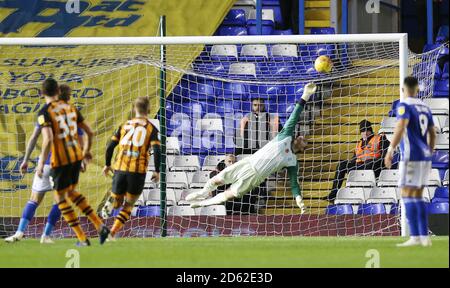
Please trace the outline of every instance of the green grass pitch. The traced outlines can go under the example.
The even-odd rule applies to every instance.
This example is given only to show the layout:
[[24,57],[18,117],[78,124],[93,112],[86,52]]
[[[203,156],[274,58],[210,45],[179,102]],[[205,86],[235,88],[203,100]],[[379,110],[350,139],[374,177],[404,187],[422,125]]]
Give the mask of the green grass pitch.
[[398,237],[211,237],[209,238],[172,238],[120,239],[115,242],[100,246],[96,239],[92,239],[93,246],[79,248],[74,245],[75,239],[57,240],[55,245],[40,245],[37,239],[27,239],[17,243],[11,244],[0,241],[0,267],[65,267],[68,260],[66,254],[69,249],[75,249],[79,251],[80,267],[229,267],[365,267],[373,255],[373,248],[379,256],[380,267],[449,267],[449,244],[448,237],[433,237],[433,247],[420,247],[398,248],[394,245],[405,239]]

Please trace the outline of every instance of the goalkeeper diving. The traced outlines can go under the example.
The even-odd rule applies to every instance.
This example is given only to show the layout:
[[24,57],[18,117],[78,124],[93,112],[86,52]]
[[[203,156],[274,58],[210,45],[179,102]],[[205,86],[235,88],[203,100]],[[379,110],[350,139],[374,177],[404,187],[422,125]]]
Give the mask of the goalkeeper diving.
[[[305,210],[300,189],[298,182],[298,167],[296,153],[303,152],[307,144],[302,136],[294,137],[295,127],[299,119],[299,117],[309,99],[316,91],[316,85],[312,83],[308,83],[304,88],[303,94],[301,98],[297,103],[291,115],[278,135],[272,140],[259,150],[250,156],[237,162],[221,171],[220,173],[208,180],[204,187],[201,191],[192,193],[186,196],[187,201],[192,202],[190,206],[195,208],[221,204],[234,198],[240,198],[254,188],[259,186],[266,178],[286,167],[290,180],[291,191],[302,214]],[[231,184],[227,190],[209,199],[205,199],[218,187],[227,184]]]

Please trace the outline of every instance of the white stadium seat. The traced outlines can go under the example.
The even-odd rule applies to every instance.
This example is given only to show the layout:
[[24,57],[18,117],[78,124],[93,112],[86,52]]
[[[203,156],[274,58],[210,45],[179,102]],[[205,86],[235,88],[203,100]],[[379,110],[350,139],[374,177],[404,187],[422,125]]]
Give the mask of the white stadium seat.
[[391,203],[397,203],[398,199],[397,197],[396,190],[394,187],[374,187],[371,191],[369,197],[367,201],[367,203],[384,203],[382,204]]
[[448,115],[449,113],[449,99],[447,98],[428,98],[423,100],[430,108],[432,110],[432,114],[435,115]]
[[205,157],[202,167],[202,170],[208,171],[212,171],[215,170],[218,163],[224,160],[225,159],[225,155],[209,155]]
[[241,56],[245,57],[246,56],[257,56],[261,57],[268,58],[268,50],[266,45],[259,44],[256,44],[252,45],[243,45],[241,52]]
[[170,206],[172,207],[168,207],[168,215],[171,216],[195,216],[195,210],[192,208],[188,206]]
[[377,186],[382,187],[395,187],[398,185],[399,177],[399,170],[387,169],[381,171],[377,182]]
[[175,156],[173,163],[170,170],[173,171],[196,171],[200,169],[200,163],[199,159],[197,155],[187,155],[183,156]]
[[236,61],[238,58],[238,53],[237,46],[235,45],[213,45],[211,49],[210,55],[213,56],[233,57]]
[[444,176],[443,183],[441,183],[445,186],[448,186],[449,184],[449,169],[447,169]]
[[168,188],[179,189],[183,189],[188,187],[188,178],[186,172],[168,172],[167,175],[167,186]]
[[361,204],[365,202],[365,194],[363,188],[352,188],[346,187],[338,190],[337,195],[335,200],[335,204]]
[[298,56],[298,50],[297,45],[291,44],[275,44],[277,45],[273,45],[271,49],[271,55],[275,57],[292,57],[297,58]]
[[438,169],[432,169],[430,172],[428,181],[427,186],[441,186],[441,181],[439,171]]
[[196,215],[203,216],[203,215],[210,216],[225,216],[226,214],[226,207],[223,205],[214,205],[212,206],[199,208],[195,209]]
[[434,147],[438,150],[448,150],[449,148],[449,134],[447,133],[443,134],[437,134],[436,141],[436,147]]
[[[146,206],[147,205],[160,205],[161,201],[160,200],[160,189],[148,189],[150,190],[145,190],[143,193],[143,200]],[[176,200],[174,189],[166,189],[166,198],[167,204],[168,206],[175,205],[176,205],[177,201]]]
[[168,137],[166,138],[167,154],[180,154],[180,145],[178,137]]
[[241,63],[234,63],[230,64],[229,73],[231,75],[244,75],[256,77],[256,67],[254,63],[245,63],[239,62]]
[[205,183],[209,180],[210,177],[209,176],[211,172],[209,171],[196,171],[198,172],[194,173],[192,180],[190,183],[189,187],[192,188],[203,188]]
[[348,187],[371,187],[375,186],[376,181],[374,171],[370,170],[354,170],[349,172],[346,183],[347,188]]
[[[262,20],[268,20],[274,22],[274,11],[271,9],[263,9],[262,12]],[[251,10],[248,16],[248,18],[249,20],[254,19],[256,19],[256,10]]]
[[394,133],[394,129],[396,125],[396,118],[394,117],[386,117],[385,119],[384,117],[381,123],[381,128],[380,128],[378,133],[383,133],[390,134]]
[[[178,205],[189,205],[190,203],[185,200],[186,196],[190,194],[191,193],[197,192],[201,190],[202,189],[185,189],[180,193],[180,197],[178,199]],[[178,191],[180,190],[175,190]]]

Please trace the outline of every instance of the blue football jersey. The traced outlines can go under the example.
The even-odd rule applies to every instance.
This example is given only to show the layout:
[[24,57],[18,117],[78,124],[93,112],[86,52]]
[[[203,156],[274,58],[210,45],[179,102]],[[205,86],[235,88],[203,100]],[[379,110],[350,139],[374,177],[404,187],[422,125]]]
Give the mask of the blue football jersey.
[[431,152],[431,148],[428,143],[428,131],[430,127],[434,127],[433,117],[430,108],[421,100],[416,98],[408,97],[398,104],[397,109],[397,119],[409,119],[408,125],[400,143],[400,156],[402,161],[431,161],[432,154]]

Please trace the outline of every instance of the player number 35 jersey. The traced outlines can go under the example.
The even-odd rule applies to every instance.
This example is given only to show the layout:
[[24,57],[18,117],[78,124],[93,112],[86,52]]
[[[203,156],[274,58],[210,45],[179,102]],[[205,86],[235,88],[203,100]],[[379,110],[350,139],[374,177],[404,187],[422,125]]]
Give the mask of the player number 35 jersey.
[[113,170],[134,173],[146,173],[149,159],[149,150],[152,145],[160,145],[158,137],[158,131],[147,118],[135,118],[128,121],[119,127],[110,140],[118,142],[119,148],[113,167]]
[[64,101],[61,100],[48,103],[39,111],[37,122],[40,127],[50,127],[53,132],[53,141],[51,151],[50,165],[54,168],[74,163],[83,159],[81,147],[78,138],[78,124],[84,121],[83,117],[76,107]]

